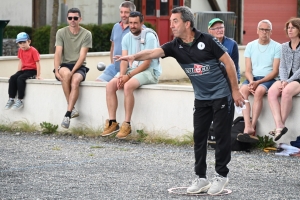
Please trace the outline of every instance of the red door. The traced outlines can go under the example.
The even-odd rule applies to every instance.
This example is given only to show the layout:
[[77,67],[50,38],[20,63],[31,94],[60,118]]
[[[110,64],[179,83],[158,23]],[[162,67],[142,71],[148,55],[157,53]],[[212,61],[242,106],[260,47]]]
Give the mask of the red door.
[[172,33],[170,29],[170,24],[169,20],[171,15],[171,10],[175,7],[182,6],[183,4],[183,0],[142,0],[142,13],[145,17],[145,21],[149,22],[153,25],[155,26],[157,34],[158,34],[160,40],[160,44],[163,44],[173,39]]

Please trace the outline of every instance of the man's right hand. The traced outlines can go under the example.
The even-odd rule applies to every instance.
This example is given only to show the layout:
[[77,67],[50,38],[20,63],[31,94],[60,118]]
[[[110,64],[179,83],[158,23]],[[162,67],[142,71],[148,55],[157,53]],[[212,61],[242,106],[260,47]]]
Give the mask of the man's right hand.
[[62,78],[57,70],[55,70],[55,74],[56,78],[60,80],[61,82],[62,80]]
[[116,55],[112,58],[117,59],[114,61],[119,62],[117,61],[122,61],[123,60],[128,62],[130,67],[131,65],[132,67],[132,64],[134,60],[134,55],[130,55],[124,56]]

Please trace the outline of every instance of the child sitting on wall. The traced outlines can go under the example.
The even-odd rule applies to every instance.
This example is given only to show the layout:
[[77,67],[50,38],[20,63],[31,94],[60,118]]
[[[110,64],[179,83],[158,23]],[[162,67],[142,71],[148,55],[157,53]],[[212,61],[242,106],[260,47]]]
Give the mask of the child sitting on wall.
[[[34,47],[30,46],[31,41],[29,36],[26,32],[22,32],[17,35],[16,41],[19,47],[18,54],[19,62],[18,66],[18,70],[15,74],[10,77],[9,82],[8,95],[9,93],[9,99],[5,107],[6,110],[11,109],[15,110],[23,108],[23,99],[25,94],[26,80],[30,78],[36,77],[36,79],[41,79],[40,74],[40,56],[38,51]],[[18,98],[15,100],[16,95],[18,92]]]

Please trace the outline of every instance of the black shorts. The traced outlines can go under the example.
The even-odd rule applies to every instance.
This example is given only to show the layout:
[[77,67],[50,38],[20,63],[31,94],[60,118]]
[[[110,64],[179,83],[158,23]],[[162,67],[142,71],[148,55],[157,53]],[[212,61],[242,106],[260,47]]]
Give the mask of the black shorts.
[[[88,68],[83,65],[80,68],[75,71],[75,73],[78,73],[82,75],[83,76],[83,80],[81,81],[85,81],[86,75],[86,74],[89,70],[89,68]],[[74,68],[75,64],[62,63],[60,66],[60,68],[58,70],[63,67],[65,67],[69,69],[71,72],[73,68]],[[54,77],[59,81],[60,81],[56,76]],[[55,74],[55,69],[53,71]]]

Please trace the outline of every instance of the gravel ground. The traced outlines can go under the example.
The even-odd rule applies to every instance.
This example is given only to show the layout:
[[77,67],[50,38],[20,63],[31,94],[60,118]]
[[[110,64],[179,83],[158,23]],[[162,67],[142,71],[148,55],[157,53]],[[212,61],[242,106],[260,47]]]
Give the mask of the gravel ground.
[[[87,139],[64,136],[32,134],[13,134],[1,132],[0,137],[0,199],[113,199],[218,199],[299,199],[300,193],[299,175],[300,171],[300,158],[276,156],[272,153],[265,153],[259,150],[255,150],[250,153],[242,152],[233,152],[230,165],[229,184],[226,188],[232,190],[232,194],[221,196],[189,196],[168,193],[168,188],[189,186],[195,177],[193,170],[194,160],[192,147],[180,147],[164,145],[136,143],[103,138]],[[207,158],[208,168],[208,177],[212,178],[214,171],[214,151],[209,149]]]

